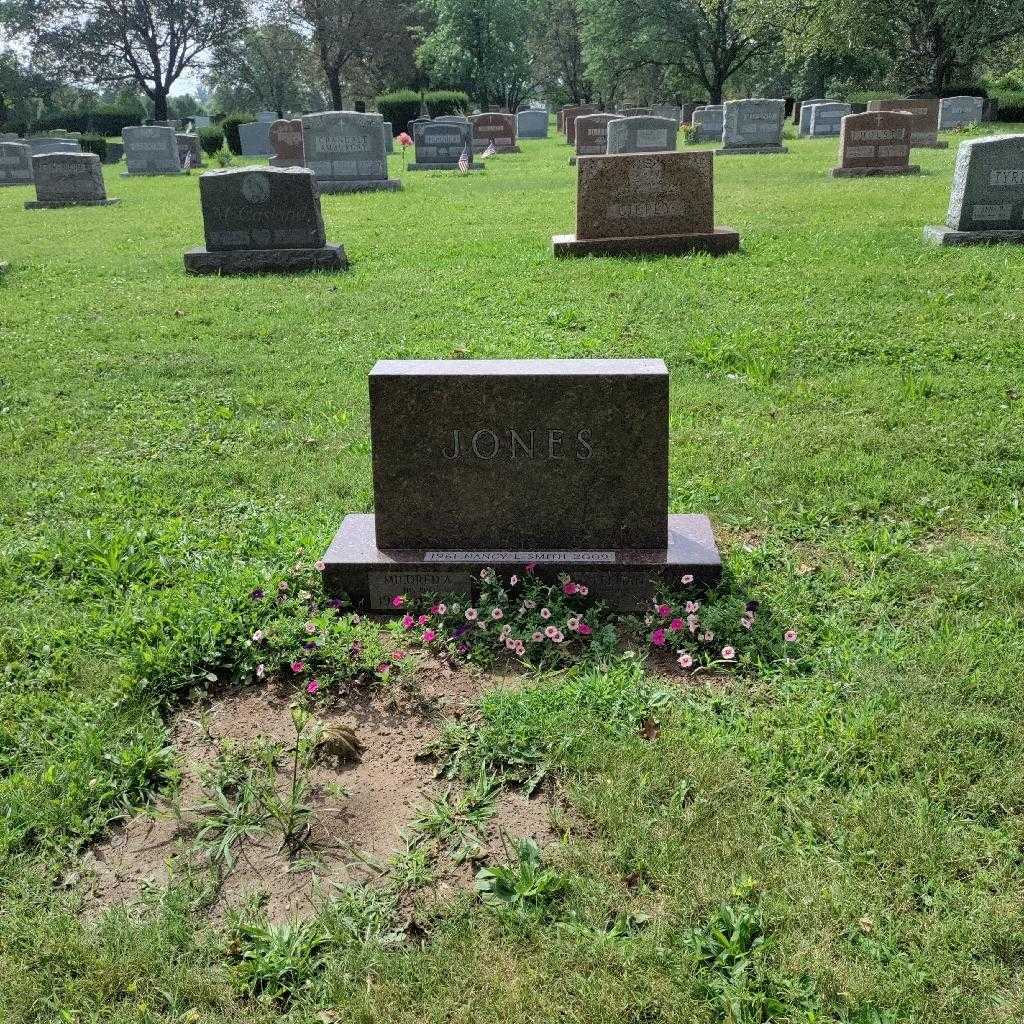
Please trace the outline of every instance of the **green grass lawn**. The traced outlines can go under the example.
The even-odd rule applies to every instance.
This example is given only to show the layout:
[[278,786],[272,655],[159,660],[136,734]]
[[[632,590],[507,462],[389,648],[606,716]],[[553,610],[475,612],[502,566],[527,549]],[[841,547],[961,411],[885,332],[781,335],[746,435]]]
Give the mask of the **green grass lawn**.
[[[25,212],[28,187],[0,191],[0,412],[0,1020],[89,1022],[368,1021],[1016,1024],[1024,1018],[1024,522],[1020,505],[1024,473],[1024,248],[925,248],[920,230],[945,218],[956,138],[948,151],[915,150],[921,177],[830,180],[837,141],[788,139],[788,156],[733,158],[715,164],[716,220],[741,232],[742,252],[725,258],[553,260],[549,238],[574,229],[574,173],[561,140],[530,142],[477,175],[407,173],[391,158],[405,191],[323,198],[328,240],[346,246],[349,273],[248,279],[186,278],[181,254],[203,241],[196,177],[123,179],[104,169],[116,207]],[[385,942],[365,898],[350,894],[332,911],[330,956],[289,1006],[261,1006],[241,994],[218,933],[177,889],[143,915],[117,911],[94,924],[78,916],[76,857],[125,807],[142,805],[163,781],[168,716],[229,642],[236,599],[298,558],[319,556],[346,512],[372,509],[366,376],[377,358],[661,356],[672,372],[670,511],[710,514],[731,573],[801,636],[802,673],[739,672],[727,686],[691,688],[666,705],[655,741],[611,727],[595,688],[636,695],[654,684],[622,666],[607,677],[542,676],[503,693],[492,712],[524,736],[543,739],[581,826],[549,858],[569,884],[554,913],[516,918],[467,899],[437,917],[423,941]]]

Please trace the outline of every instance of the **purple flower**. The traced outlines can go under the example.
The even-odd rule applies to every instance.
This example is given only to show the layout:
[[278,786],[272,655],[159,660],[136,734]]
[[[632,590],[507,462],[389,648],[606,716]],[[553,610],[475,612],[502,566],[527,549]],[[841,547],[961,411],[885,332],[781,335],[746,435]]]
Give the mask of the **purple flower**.
[[252,600],[257,601],[262,600],[265,596],[265,591],[261,588],[258,587],[251,591],[250,596]]

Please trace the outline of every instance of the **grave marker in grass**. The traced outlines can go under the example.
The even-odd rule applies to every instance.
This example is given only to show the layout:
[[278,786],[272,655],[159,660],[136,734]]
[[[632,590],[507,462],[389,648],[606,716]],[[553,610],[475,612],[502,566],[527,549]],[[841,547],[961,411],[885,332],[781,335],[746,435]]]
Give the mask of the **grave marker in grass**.
[[33,157],[33,178],[36,190],[36,200],[25,204],[26,209],[53,209],[72,206],[105,206],[117,204],[120,200],[107,198],[99,156],[92,153],[46,153]]

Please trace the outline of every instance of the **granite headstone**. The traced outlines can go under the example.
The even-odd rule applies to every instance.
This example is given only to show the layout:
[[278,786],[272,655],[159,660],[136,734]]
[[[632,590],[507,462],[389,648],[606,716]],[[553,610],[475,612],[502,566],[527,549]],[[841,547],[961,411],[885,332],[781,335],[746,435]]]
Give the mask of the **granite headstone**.
[[808,132],[809,138],[838,136],[841,131],[842,118],[852,112],[850,104],[839,102],[828,101],[812,104]]
[[803,101],[796,108],[795,104],[794,120],[798,122],[798,134],[801,138],[809,136],[811,115],[813,106],[819,103],[831,102],[822,98],[816,98]]
[[460,158],[465,151],[470,162],[469,169],[474,171],[485,170],[485,164],[472,161],[472,129],[468,122],[437,122],[416,123],[414,129],[415,161],[408,166],[409,171],[442,170],[457,170]]
[[874,112],[893,110],[909,111],[914,117],[912,143],[913,148],[926,148],[943,149],[948,148],[948,142],[937,139],[939,110],[939,100],[932,98],[916,98],[912,99],[884,100],[873,100],[869,102],[869,111]]
[[521,139],[542,139],[548,137],[549,125],[549,118],[546,110],[528,109],[517,113],[516,118],[517,137]]
[[117,204],[120,200],[107,198],[99,156],[94,153],[45,153],[32,158],[36,200],[25,204],[26,209],[48,209],[72,206],[104,206]]
[[724,105],[705,105],[696,107],[692,113],[691,118],[692,140],[696,143],[702,143],[716,141],[721,141],[724,115]]
[[607,154],[675,151],[677,147],[678,120],[652,116],[622,117],[609,124],[607,131]]
[[58,152],[63,153],[78,153],[82,151],[80,144],[77,139],[66,137],[61,138],[55,137],[35,137],[28,140],[32,156],[48,153]]
[[402,181],[389,178],[381,115],[348,111],[331,111],[302,116],[302,129],[306,166],[314,170],[321,193],[357,192],[385,190],[393,191],[402,189]]
[[270,127],[269,136],[274,155],[270,160],[270,166],[279,167],[304,166],[304,158],[302,120],[298,119],[279,119],[273,122]]
[[833,177],[893,176],[919,174],[920,167],[909,163],[913,116],[907,112],[897,111],[851,113],[842,119],[840,137],[840,165],[830,170]]
[[947,131],[965,127],[971,124],[982,122],[984,114],[984,99],[980,97],[963,95],[940,99],[939,123],[938,127],[940,131]]
[[482,153],[492,144],[497,154],[509,154],[521,152],[517,142],[515,115],[497,112],[489,112],[473,116],[469,119],[473,134],[473,149],[475,153]]
[[394,152],[394,134],[392,122],[388,121],[382,121],[382,132],[384,140],[385,149],[385,153],[389,155]]
[[604,155],[607,151],[608,125],[618,119],[621,115],[604,113],[595,113],[578,116],[575,120],[575,153],[570,159],[570,165],[575,165],[578,157],[589,155]]
[[147,175],[176,175],[182,173],[175,132],[173,128],[164,126],[131,126],[124,129],[122,134],[128,171],[122,172],[122,176]]
[[593,104],[580,104],[566,108],[563,115],[564,132],[566,136],[566,142],[575,149],[575,119],[579,116],[588,114],[597,113],[599,108]]
[[676,121],[677,128],[680,123],[682,112],[681,107],[673,104],[654,104],[651,109],[652,116]]
[[29,145],[13,142],[0,142],[0,186],[30,185],[33,181],[32,166],[32,153]]
[[273,153],[270,141],[270,128],[273,121],[260,120],[239,125],[238,130],[241,151],[241,155],[248,157],[269,156]]
[[183,168],[195,169],[203,167],[202,152],[197,135],[189,133],[176,133],[176,140],[180,163]]
[[724,109],[722,137],[723,146],[714,152],[718,155],[768,154],[784,154],[788,149],[782,144],[783,118],[785,103],[783,99],[769,99],[755,98],[725,102]]

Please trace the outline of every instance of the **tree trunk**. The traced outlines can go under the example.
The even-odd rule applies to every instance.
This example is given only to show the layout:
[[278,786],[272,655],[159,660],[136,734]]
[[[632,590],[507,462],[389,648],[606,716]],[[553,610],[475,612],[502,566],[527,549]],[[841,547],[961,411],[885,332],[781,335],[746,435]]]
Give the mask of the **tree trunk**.
[[166,91],[162,91],[158,86],[154,93],[154,120],[159,121],[163,121],[168,120],[168,96]]
[[331,110],[343,110],[343,101],[341,81],[341,76],[339,71],[334,69],[328,70],[325,69],[325,75],[330,93],[331,105]]

